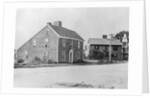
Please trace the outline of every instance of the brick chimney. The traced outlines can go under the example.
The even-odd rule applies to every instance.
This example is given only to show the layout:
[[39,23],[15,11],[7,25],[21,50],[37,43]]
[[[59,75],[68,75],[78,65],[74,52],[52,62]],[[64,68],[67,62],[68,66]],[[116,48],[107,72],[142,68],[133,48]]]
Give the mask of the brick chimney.
[[60,21],[54,21],[53,25],[58,26],[62,26],[62,22]]
[[47,22],[48,25],[52,25],[52,23],[51,22]]
[[107,35],[103,35],[103,39],[107,39]]

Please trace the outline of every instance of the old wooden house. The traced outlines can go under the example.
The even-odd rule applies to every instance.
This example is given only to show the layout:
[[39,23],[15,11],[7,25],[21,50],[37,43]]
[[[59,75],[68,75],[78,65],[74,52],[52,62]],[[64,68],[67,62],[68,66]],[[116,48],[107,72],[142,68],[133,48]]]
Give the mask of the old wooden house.
[[[110,46],[111,48],[111,53],[112,59],[113,59],[117,60],[122,59],[122,51],[121,53],[122,49],[121,51],[122,47],[122,43],[118,40],[114,39],[108,39],[104,37],[105,38],[90,38],[88,41],[88,55],[92,57],[89,58],[94,59],[107,59],[109,58]],[[94,53],[96,54],[93,54]]]
[[55,21],[53,24],[48,22],[46,26],[42,29],[35,35],[31,38],[18,49],[17,50],[17,59],[22,59],[26,61],[31,62],[37,57],[41,59],[42,61],[43,59],[47,62],[50,60],[57,63],[71,63],[75,62],[79,60],[82,60],[83,50],[83,43],[84,41],[82,37],[76,32],[72,30],[70,30],[62,26],[62,22],[60,21]]

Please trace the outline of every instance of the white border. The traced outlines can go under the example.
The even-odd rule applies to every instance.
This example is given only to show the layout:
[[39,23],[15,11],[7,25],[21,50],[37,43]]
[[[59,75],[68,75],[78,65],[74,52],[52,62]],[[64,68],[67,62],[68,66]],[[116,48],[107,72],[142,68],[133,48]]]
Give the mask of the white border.
[[[142,56],[143,44],[143,5],[144,1],[105,1],[101,2],[38,2],[34,2],[26,3],[28,2],[22,3],[5,3],[4,24],[4,30],[3,51],[3,55],[2,62],[3,60],[2,69],[2,87],[1,89],[2,93],[22,93],[35,94],[33,93],[40,94],[89,94],[116,95],[134,95],[141,94],[142,92],[142,67],[143,61],[142,63],[143,54]],[[80,7],[129,7],[130,9],[130,26],[129,30],[130,34],[130,40],[129,46],[130,48],[129,53],[129,57],[128,84],[128,89],[115,89],[111,90],[105,89],[50,89],[43,89],[39,88],[41,89],[35,88],[37,89],[21,88],[13,88],[13,64],[15,37],[15,21],[16,9],[19,8],[67,8],[70,7],[75,7],[73,8]]]

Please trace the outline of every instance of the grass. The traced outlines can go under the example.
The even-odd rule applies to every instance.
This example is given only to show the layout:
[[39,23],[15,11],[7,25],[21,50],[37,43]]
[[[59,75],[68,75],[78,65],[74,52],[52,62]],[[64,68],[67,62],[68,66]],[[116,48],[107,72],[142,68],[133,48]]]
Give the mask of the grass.
[[82,66],[97,65],[108,65],[113,64],[126,63],[127,61],[120,60],[116,61],[118,60],[113,60],[110,64],[108,61],[104,60],[86,60],[82,61],[78,61],[73,63],[61,63],[53,64],[55,63],[51,64],[35,64],[37,65],[31,64],[21,64],[17,63],[19,64],[14,64],[14,68],[32,68],[47,67],[54,67],[69,66]]

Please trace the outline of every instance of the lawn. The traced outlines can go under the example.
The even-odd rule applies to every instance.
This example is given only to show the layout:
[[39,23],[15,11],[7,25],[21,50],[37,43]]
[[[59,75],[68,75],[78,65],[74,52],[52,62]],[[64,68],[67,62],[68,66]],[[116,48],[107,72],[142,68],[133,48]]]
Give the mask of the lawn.
[[127,88],[128,74],[128,63],[121,63],[117,64],[113,64],[95,65],[86,65],[82,66],[72,65],[62,66],[58,64],[57,66],[53,67],[48,67],[30,68],[20,68],[14,69],[14,87],[17,87],[44,88],[68,88],[72,87],[77,88],[97,88],[114,89],[118,88],[121,89],[125,89]]

